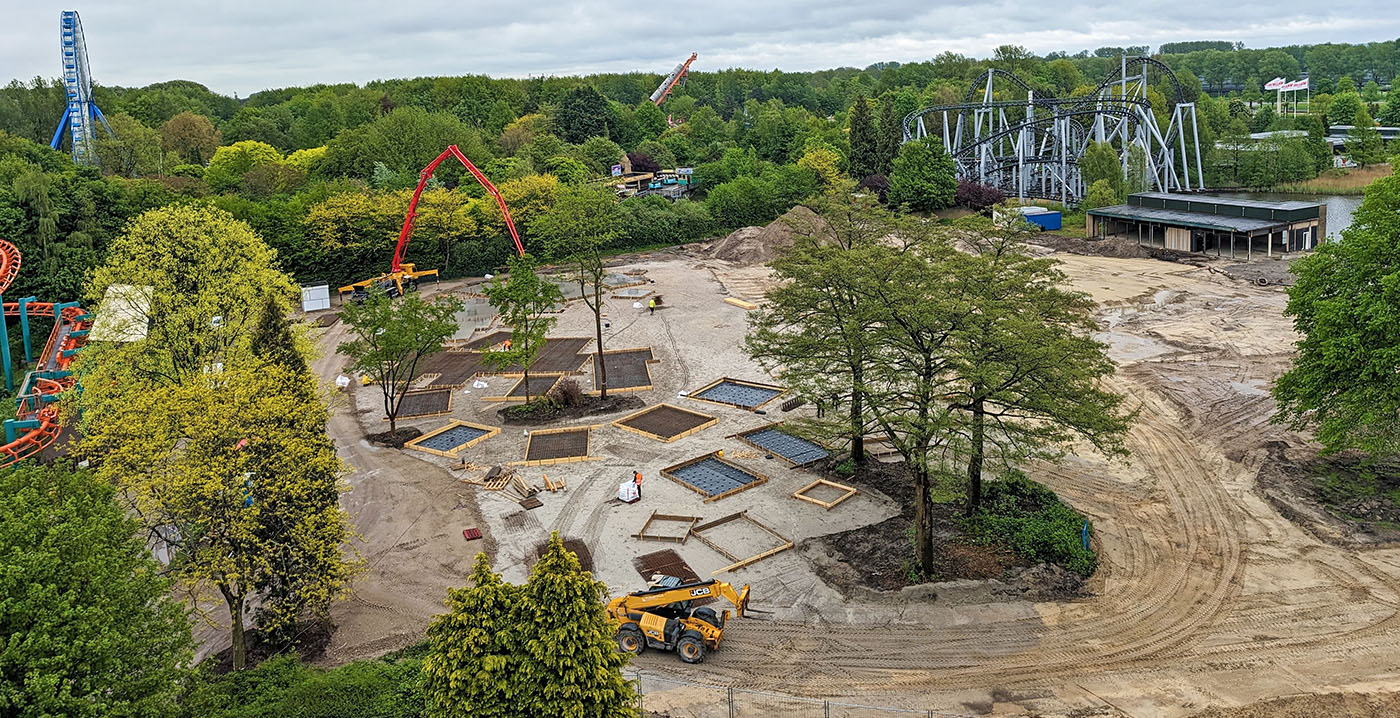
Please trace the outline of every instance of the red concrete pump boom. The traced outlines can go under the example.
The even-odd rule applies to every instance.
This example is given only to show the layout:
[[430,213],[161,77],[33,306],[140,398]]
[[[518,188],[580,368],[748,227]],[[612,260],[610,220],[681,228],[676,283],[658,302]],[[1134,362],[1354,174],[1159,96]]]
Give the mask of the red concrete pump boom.
[[420,179],[414,192],[406,214],[392,260],[391,273],[399,273],[413,229],[416,216],[416,207],[428,181],[433,175],[438,166],[449,156],[453,156],[464,166],[495,200],[498,206],[518,252],[522,257],[525,253],[507,205],[497,189],[483,173],[466,158],[456,145],[451,145],[420,172]]

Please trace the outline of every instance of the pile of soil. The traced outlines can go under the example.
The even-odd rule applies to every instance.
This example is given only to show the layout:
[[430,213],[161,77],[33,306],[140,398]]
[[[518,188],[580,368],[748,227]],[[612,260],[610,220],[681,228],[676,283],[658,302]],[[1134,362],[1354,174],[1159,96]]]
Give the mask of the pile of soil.
[[1167,253],[1138,246],[1135,241],[1113,237],[1090,240],[1047,233],[1039,233],[1027,241],[1032,244],[1048,247],[1057,251],[1072,254],[1118,258],[1158,258]]
[[742,265],[766,264],[774,259],[793,244],[795,235],[830,234],[830,229],[825,220],[805,206],[799,205],[765,227],[746,227],[736,230],[727,236],[714,241],[703,251],[703,256],[727,261]]
[[584,396],[575,404],[566,406],[553,401],[546,405],[537,400],[528,405],[514,405],[501,408],[497,413],[503,423],[507,425],[530,426],[545,424],[561,420],[608,413],[636,410],[645,407],[645,401],[634,394],[615,394],[604,399],[594,396]]
[[1319,456],[1315,446],[1293,446],[1283,441],[1271,441],[1266,444],[1267,457],[1257,477],[1257,489],[1283,515],[1324,541],[1342,546],[1374,546],[1400,543],[1400,465],[1393,462],[1370,462],[1364,454],[1350,451],[1331,456]]
[[1361,693],[1328,693],[1324,694],[1300,695],[1273,699],[1235,708],[1214,708],[1195,714],[1194,718],[1314,718],[1320,716],[1345,716],[1349,718],[1379,718],[1400,715],[1400,693],[1365,694]]
[[392,433],[387,431],[378,433],[367,434],[366,438],[373,443],[394,448],[401,448],[408,442],[422,435],[422,430],[412,427],[401,427]]
[[[912,538],[914,489],[912,479],[905,464],[870,462],[851,477],[828,476],[833,480],[887,495],[904,508],[902,514],[874,525],[812,538],[802,543],[802,552],[813,559],[814,569],[823,580],[846,595],[865,589],[881,592],[893,592],[927,583],[917,575]],[[1031,565],[1004,547],[977,544],[964,534],[961,527],[962,505],[958,503],[933,504],[935,571],[932,581],[985,582],[985,586],[937,584],[939,591],[956,592],[960,598],[975,602],[1008,598],[1059,599],[1078,596],[1084,581],[1075,573],[1049,564]]]

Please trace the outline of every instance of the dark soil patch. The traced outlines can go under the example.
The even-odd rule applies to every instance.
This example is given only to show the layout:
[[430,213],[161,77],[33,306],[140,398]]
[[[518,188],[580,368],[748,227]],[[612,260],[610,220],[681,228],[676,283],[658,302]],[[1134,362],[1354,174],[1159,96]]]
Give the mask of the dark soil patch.
[[1040,233],[1029,239],[1027,243],[1048,247],[1058,251],[1073,254],[1122,258],[1152,258],[1167,254],[1163,251],[1139,247],[1135,241],[1118,238],[1107,238],[1090,240],[1047,233]]
[[[827,478],[862,489],[882,492],[904,507],[902,514],[871,526],[816,537],[805,543],[832,556],[835,562],[814,562],[814,568],[824,581],[846,594],[856,587],[888,592],[926,583],[917,571],[913,541],[913,482],[904,463],[871,462],[849,477],[830,474]],[[1033,599],[1063,599],[1078,595],[1084,579],[1058,566],[1030,564],[1005,547],[977,543],[965,534],[962,521],[963,507],[960,502],[933,504],[935,575],[927,578],[932,581],[993,580],[1008,584],[996,593]]]
[[589,429],[585,427],[574,430],[545,433],[533,433],[529,438],[525,461],[539,461],[586,456],[589,444]]
[[383,432],[367,434],[366,438],[373,443],[394,448],[402,448],[404,444],[422,435],[422,430],[412,427],[401,427],[392,433],[387,431]]
[[451,401],[451,390],[444,388],[406,392],[399,403],[399,419],[440,415],[450,411]]
[[576,405],[566,406],[550,400],[537,400],[527,404],[504,407],[497,412],[503,424],[525,426],[540,425],[566,419],[624,411],[632,411],[645,406],[645,402],[639,397],[632,395],[615,395],[605,399],[589,396],[582,397]]
[[[295,645],[290,647],[266,642],[258,629],[249,629],[245,631],[246,652],[246,666],[251,669],[267,659],[294,649],[305,663],[311,663],[319,659],[329,646],[335,627],[327,621],[307,621],[299,626]],[[208,657],[204,661],[212,670],[215,675],[229,674],[233,669],[233,654],[232,646]]]
[[[587,546],[582,540],[574,538],[564,538],[563,542],[564,548],[576,554],[583,571],[593,571],[594,565],[591,552]],[[535,546],[535,559],[542,558],[549,546],[549,541],[542,541]]]
[[1331,456],[1318,456],[1315,446],[1294,447],[1281,440],[1267,443],[1268,458],[1258,474],[1257,488],[1283,515],[1322,539],[1338,545],[1369,546],[1400,543],[1400,464],[1393,462],[1373,462],[1360,452],[1344,452]]

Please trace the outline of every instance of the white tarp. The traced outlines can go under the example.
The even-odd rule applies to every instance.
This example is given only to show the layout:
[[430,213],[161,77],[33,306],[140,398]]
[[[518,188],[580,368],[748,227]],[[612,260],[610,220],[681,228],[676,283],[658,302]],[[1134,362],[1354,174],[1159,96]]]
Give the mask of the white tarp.
[[108,341],[121,343],[139,341],[146,337],[149,324],[149,312],[152,299],[153,287],[149,285],[136,285],[114,284],[108,287],[99,305],[89,339],[96,341]]
[[307,313],[330,309],[331,303],[328,285],[301,287],[302,303],[302,310]]

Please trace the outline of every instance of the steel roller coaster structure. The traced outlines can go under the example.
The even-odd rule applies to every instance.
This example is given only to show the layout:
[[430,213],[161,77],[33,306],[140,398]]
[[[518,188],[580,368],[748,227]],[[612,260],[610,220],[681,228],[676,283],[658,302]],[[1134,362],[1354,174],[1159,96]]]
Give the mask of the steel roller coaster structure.
[[[1141,147],[1146,166],[1140,169],[1152,191],[1188,191],[1204,183],[1194,102],[1186,102],[1179,81],[1165,64],[1148,57],[1122,58],[1119,71],[1107,77],[1089,94],[1064,99],[1036,92],[1013,73],[991,68],[973,81],[961,103],[921,108],[908,114],[903,120],[904,142],[928,136],[926,117],[939,124],[944,148],[953,157],[958,178],[995,186],[1011,197],[1053,199],[1066,206],[1077,206],[1087,193],[1078,163],[1093,141],[1112,144],[1126,173],[1129,169],[1130,147]],[[1149,70],[1160,71],[1174,89],[1169,125],[1162,131],[1147,94]],[[999,89],[1005,94],[1024,95],[1024,99],[997,99]]]
[[92,82],[81,21],[76,11],[62,11],[60,17],[60,44],[66,99],[66,107],[51,140],[51,148],[59,149],[66,129],[71,139],[71,154],[75,164],[97,164],[97,156],[95,151],[96,125],[99,121],[110,135],[112,130],[92,97]]

